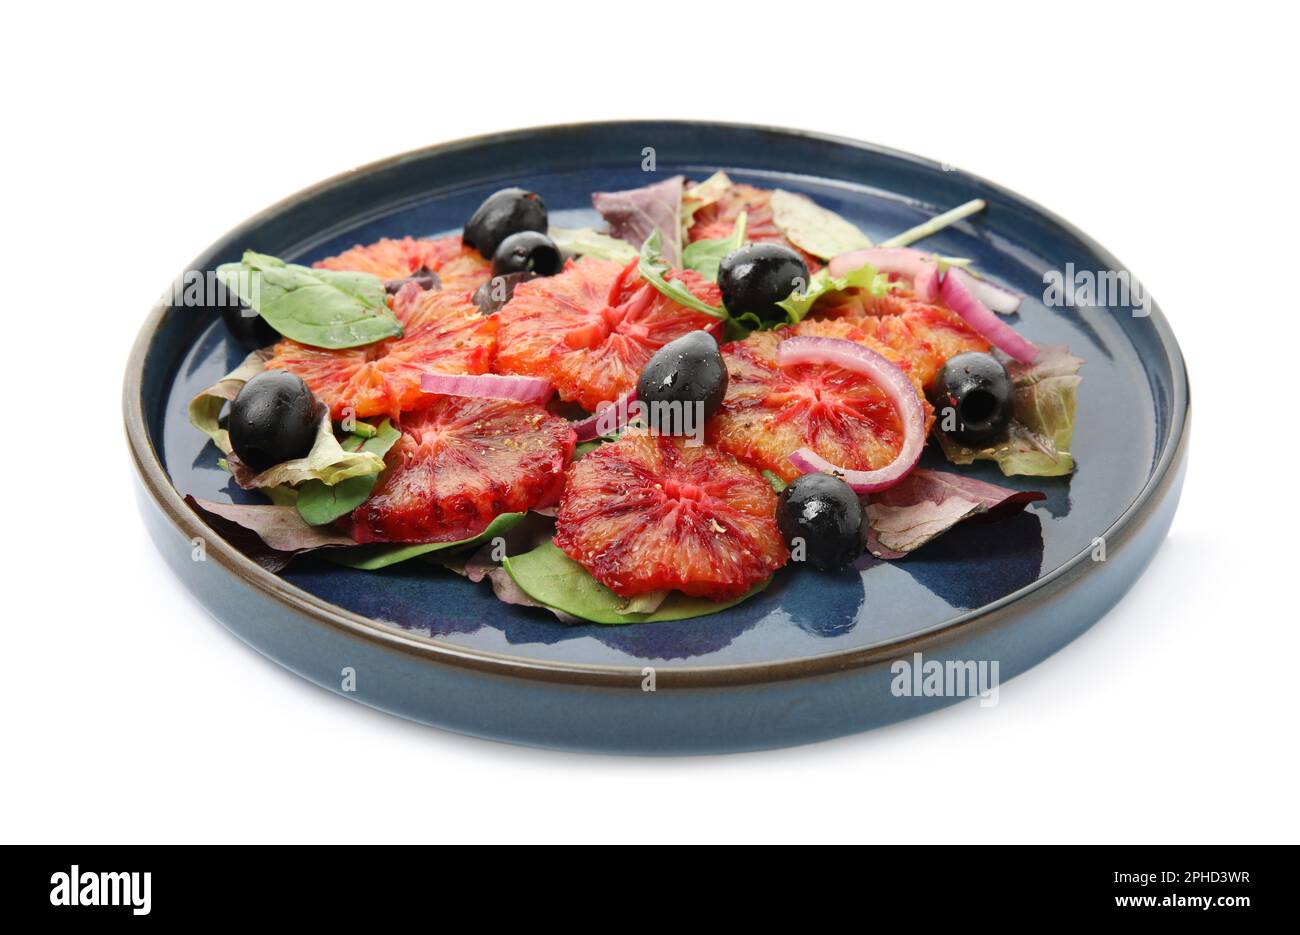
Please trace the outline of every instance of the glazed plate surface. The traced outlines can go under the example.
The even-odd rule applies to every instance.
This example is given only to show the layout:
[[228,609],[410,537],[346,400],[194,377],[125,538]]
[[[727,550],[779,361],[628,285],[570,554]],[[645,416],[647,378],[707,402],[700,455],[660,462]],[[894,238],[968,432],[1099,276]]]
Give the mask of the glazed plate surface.
[[[236,259],[245,247],[306,263],[385,236],[431,236],[456,230],[485,195],[509,184],[539,191],[558,226],[598,225],[590,192],[635,187],[678,172],[697,179],[723,168],[736,180],[804,192],[879,240],[972,197],[988,200],[989,210],[922,243],[929,250],[972,258],[981,272],[1027,294],[1015,327],[1039,344],[1063,343],[1084,360],[1073,450],[1079,467],[1070,478],[1003,478],[993,463],[955,469],[987,481],[1043,491],[1047,498],[1006,522],[962,525],[902,561],[862,559],[853,570],[831,575],[790,567],[752,600],[710,617],[638,626],[564,625],[545,613],[498,603],[490,590],[418,559],[370,573],[307,557],[274,579],[218,540],[201,563],[190,555],[193,535],[214,535],[179,500],[186,494],[217,500],[253,500],[217,464],[218,452],[185,418],[189,398],[238,364],[245,353],[205,309],[158,308],[147,322],[126,377],[127,430],[142,477],[142,509],[166,560],[218,618],[263,652],[332,690],[342,690],[341,669],[360,666],[351,697],[418,720],[480,735],[544,745],[635,752],[699,752],[754,748],[821,739],[920,713],[958,698],[903,698],[881,688],[891,660],[919,651],[938,658],[999,660],[1003,681],[1062,646],[1098,618],[1126,590],[1164,537],[1181,483],[1188,397],[1181,355],[1158,307],[1138,316],[1129,306],[1047,308],[1043,274],[1053,270],[1118,270],[1124,267],[1079,231],[1009,191],[926,160],[849,141],[756,127],[648,122],[544,128],[449,144],[386,161],[308,189],[251,220],[195,260],[195,270]],[[655,147],[656,175],[640,170],[646,146]],[[1107,561],[1092,560],[1099,536],[1106,540]],[[655,692],[645,692],[647,669],[653,669]]]

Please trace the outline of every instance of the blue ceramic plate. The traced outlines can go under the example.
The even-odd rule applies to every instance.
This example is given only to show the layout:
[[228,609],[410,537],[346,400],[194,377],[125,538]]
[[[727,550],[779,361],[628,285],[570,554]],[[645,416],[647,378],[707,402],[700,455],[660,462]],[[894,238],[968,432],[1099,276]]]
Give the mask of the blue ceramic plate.
[[[401,716],[480,736],[558,747],[649,753],[730,751],[801,743],[865,729],[934,709],[961,698],[901,692],[890,663],[899,660],[996,662],[1002,682],[1060,648],[1098,619],[1130,586],[1167,533],[1181,485],[1188,414],[1188,382],[1177,344],[1159,308],[1137,317],[1129,307],[1046,308],[1040,301],[1047,270],[1123,270],[1114,257],[1069,224],[1006,189],[917,157],[847,140],[765,127],[668,122],[628,122],[533,129],[441,145],[376,163],[301,192],[248,221],[200,255],[190,268],[205,270],[237,258],[245,247],[306,263],[383,236],[434,235],[457,229],[484,196],[509,184],[542,192],[556,224],[594,224],[590,192],[643,186],[642,148],[655,147],[658,178],[681,172],[699,179],[722,167],[736,180],[804,192],[880,239],[973,197],[986,199],[988,211],[925,242],[930,250],[973,258],[980,271],[1029,295],[1016,326],[1036,343],[1065,343],[1084,361],[1074,444],[1079,469],[1070,479],[1003,478],[992,464],[962,470],[982,479],[1045,492],[1048,498],[1003,523],[961,526],[901,562],[861,561],[856,569],[832,576],[790,567],[760,596],[718,615],[678,622],[618,626],[564,625],[543,612],[502,605],[489,590],[417,560],[369,574],[307,558],[278,578],[263,571],[215,535],[182,503],[185,493],[213,499],[244,499],[217,463],[217,452],[186,420],[187,401],[243,359],[218,319],[203,310],[160,306],[146,320],[127,369],[125,423],[139,474],[142,511],[164,558],[214,615],[253,647],[322,686]],[[1105,561],[1095,561],[1097,538],[1105,540]]]

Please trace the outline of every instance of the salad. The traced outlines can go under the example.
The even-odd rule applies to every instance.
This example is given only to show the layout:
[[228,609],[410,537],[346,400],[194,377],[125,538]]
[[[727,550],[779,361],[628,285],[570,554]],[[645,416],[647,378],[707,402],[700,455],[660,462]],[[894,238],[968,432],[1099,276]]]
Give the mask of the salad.
[[[263,495],[266,502],[233,504],[186,498],[210,525],[262,566],[276,573],[306,553],[363,571],[418,560],[429,574],[456,573],[510,603],[546,608],[562,619],[621,625],[707,615],[746,600],[795,564],[830,574],[864,559],[899,560],[962,521],[1011,514],[1044,494],[990,484],[960,472],[978,459],[996,462],[1005,475],[1068,476],[1079,361],[1063,347],[1034,345],[1009,323],[1023,297],[979,275],[966,258],[939,256],[914,244],[985,207],[975,200],[875,245],[855,225],[803,195],[739,183],[720,172],[695,182],[678,175],[638,189],[592,195],[604,229],[552,227],[541,195],[514,187],[495,192],[468,218],[460,235],[383,239],[303,267],[252,250],[216,271],[228,294],[220,310],[232,337],[252,350],[241,366],[192,400],[189,420],[212,440],[237,486]],[[957,470],[917,467],[928,444]]]

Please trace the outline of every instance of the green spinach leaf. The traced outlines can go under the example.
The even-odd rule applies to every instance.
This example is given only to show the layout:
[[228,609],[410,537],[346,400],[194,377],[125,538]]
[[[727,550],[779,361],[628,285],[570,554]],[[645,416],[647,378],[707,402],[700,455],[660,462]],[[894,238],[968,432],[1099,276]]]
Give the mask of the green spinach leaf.
[[721,261],[729,254],[743,245],[747,226],[747,212],[742,211],[737,217],[731,234],[725,238],[700,240],[687,244],[683,251],[683,265],[687,268],[693,269],[711,281],[716,282]]
[[[326,525],[353,511],[369,497],[377,481],[379,473],[347,478],[331,486],[317,480],[308,480],[301,485],[295,502],[300,515],[312,526]],[[390,420],[386,419],[377,427],[362,422],[357,423],[357,431],[342,441],[341,446],[345,452],[365,451],[382,458],[401,436],[400,431],[391,425]]]
[[480,535],[471,538],[454,542],[416,544],[412,545],[390,544],[365,545],[342,550],[333,550],[324,556],[337,564],[361,570],[376,570],[429,553],[481,544],[507,532],[524,518],[525,513],[505,513],[496,517]]
[[379,277],[366,273],[314,269],[294,264],[286,264],[277,258],[246,250],[241,262],[224,264],[215,271],[223,284],[257,312],[281,335],[304,344],[329,349],[354,347],[401,335],[403,329],[387,306],[384,283]]
[[770,578],[756,585],[738,599],[717,602],[672,591],[652,613],[638,613],[634,611],[637,599],[623,599],[598,582],[580,565],[571,559],[552,543],[548,541],[528,552],[505,558],[503,565],[511,577],[528,596],[550,607],[594,623],[619,624],[679,620],[712,614],[736,605],[764,589],[770,583]]

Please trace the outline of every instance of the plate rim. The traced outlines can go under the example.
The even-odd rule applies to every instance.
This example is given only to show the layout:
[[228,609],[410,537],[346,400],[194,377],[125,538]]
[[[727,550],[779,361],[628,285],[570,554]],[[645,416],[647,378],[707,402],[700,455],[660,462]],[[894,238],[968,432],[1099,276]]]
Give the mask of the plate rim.
[[[145,424],[143,394],[144,364],[170,304],[160,300],[154,305],[137,334],[129,354],[123,386],[123,421],[128,447],[138,475],[155,506],[188,539],[202,536],[207,553],[236,578],[312,621],[387,649],[442,663],[518,678],[581,685],[625,685],[642,677],[642,665],[589,664],[536,659],[441,642],[435,637],[416,637],[319,598],[256,565],[203,522],[168,478]],[[873,647],[847,649],[777,661],[695,666],[656,666],[661,681],[669,673],[674,686],[703,688],[756,684],[840,673],[894,659],[976,625],[997,625],[1022,599],[1086,575],[1092,549],[1087,547],[1045,575],[1000,598],[909,637]],[[847,147],[931,169],[943,169],[939,161],[878,144],[822,132],[742,122],[650,119],[559,123],[481,134],[433,144],[379,159],[311,184],[259,211],[212,242],[224,241],[336,186],[411,160],[439,153],[577,129],[625,130],[653,124],[705,130],[719,127],[795,137]],[[1161,307],[1152,299],[1149,317],[1172,375],[1170,429],[1151,472],[1137,496],[1101,535],[1113,547],[1127,539],[1158,506],[1186,452],[1190,414],[1190,383],[1182,352]],[[958,173],[1029,209],[1075,238],[1113,269],[1128,269],[1110,251],[1069,221],[1027,197],[976,174],[957,169]],[[197,268],[204,251],[185,268]]]

